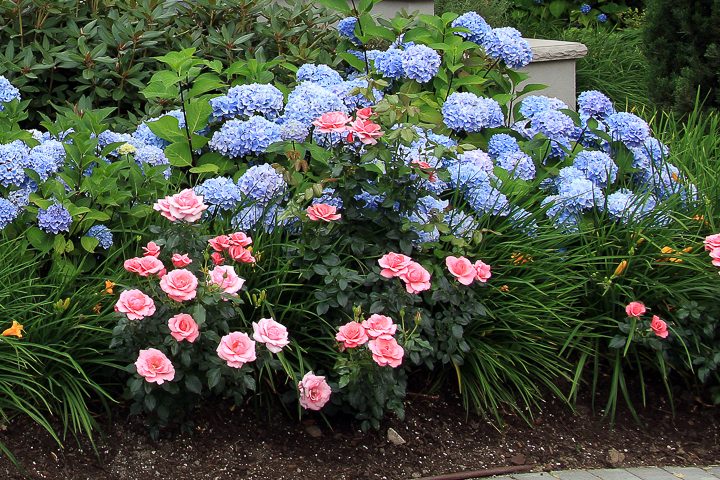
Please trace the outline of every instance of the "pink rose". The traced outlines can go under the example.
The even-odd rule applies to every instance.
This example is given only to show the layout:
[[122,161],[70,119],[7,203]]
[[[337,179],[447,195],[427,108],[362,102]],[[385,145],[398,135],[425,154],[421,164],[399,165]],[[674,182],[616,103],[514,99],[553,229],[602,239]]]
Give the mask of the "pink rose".
[[646,313],[646,307],[642,302],[634,301],[628,304],[625,309],[626,313],[628,317],[639,317]]
[[162,276],[164,274],[165,268],[162,262],[156,256],[146,256],[142,257],[138,257],[129,259],[124,262],[124,267],[128,272],[135,273],[143,277],[154,275]]
[[156,309],[153,299],[137,289],[123,291],[120,295],[117,303],[114,308],[116,312],[124,313],[129,320],[139,320],[151,316],[155,313]]
[[171,317],[168,321],[168,325],[172,337],[179,342],[185,340],[192,343],[199,337],[199,328],[196,322],[189,314],[182,313]]
[[228,239],[230,246],[235,246],[246,247],[252,244],[252,238],[248,236],[243,232],[237,232],[231,234]]
[[146,256],[151,256],[158,257],[160,253],[160,248],[156,243],[152,241],[148,243],[146,247],[142,247],[143,251],[144,251],[143,255]]
[[704,241],[705,249],[707,251],[711,251],[717,248],[720,248],[720,233],[716,234],[715,234],[707,236]]
[[227,362],[228,366],[235,368],[241,368],[244,364],[256,360],[255,342],[251,340],[247,334],[240,332],[232,332],[227,335],[223,336],[216,350],[219,357]]
[[398,277],[405,282],[407,292],[415,294],[430,289],[430,281],[431,275],[423,266],[415,262],[411,262],[408,266],[406,271]]
[[416,165],[423,171],[428,174],[428,179],[431,183],[437,181],[437,176],[435,173],[434,169],[427,161],[417,160],[413,160],[410,164]]
[[463,285],[469,285],[473,283],[477,275],[477,271],[471,262],[466,257],[460,257],[448,256],[446,259],[446,265],[451,274]]
[[173,264],[176,268],[182,268],[192,263],[192,261],[187,254],[180,254],[176,253],[172,256],[171,260]]
[[269,351],[275,353],[279,353],[283,348],[289,344],[287,328],[273,319],[271,318],[262,318],[257,323],[253,322],[253,337],[255,341],[265,344]]
[[226,249],[230,247],[230,238],[225,235],[221,235],[211,239],[207,241],[216,252],[222,252],[226,250]]
[[378,365],[383,366],[388,365],[395,368],[401,365],[404,354],[404,350],[397,342],[394,338],[388,335],[383,335],[369,342],[368,346],[372,354],[373,359]]
[[317,376],[308,371],[298,385],[299,393],[299,401],[301,406],[306,409],[318,411],[329,401],[332,392],[330,387],[327,383],[324,376]]
[[362,326],[366,329],[368,335],[372,338],[376,338],[383,335],[387,335],[391,336],[395,334],[397,327],[391,318],[383,315],[374,314],[362,322]]
[[342,342],[344,348],[354,348],[366,343],[369,339],[364,326],[357,322],[350,322],[338,328],[339,330],[335,337],[338,342]]
[[475,279],[480,282],[485,283],[492,277],[491,270],[491,266],[485,263],[480,260],[477,260],[474,265],[475,271],[476,271],[476,275]]
[[251,251],[247,249],[242,246],[234,245],[229,247],[227,251],[229,256],[235,261],[245,263],[255,263],[256,260]]
[[237,275],[232,266],[216,266],[210,273],[210,283],[219,286],[222,291],[229,294],[236,294],[241,289],[245,282],[245,280]]
[[348,122],[351,120],[349,116],[342,112],[337,111],[335,112],[331,112],[325,113],[315,120],[312,124],[317,128],[317,132],[322,133],[341,133],[346,131]]
[[720,267],[720,248],[713,248],[710,252],[710,256],[712,259],[712,264],[717,267]]
[[358,109],[356,112],[356,117],[360,119],[366,120],[370,118],[374,113],[371,107],[364,107],[366,108]]
[[147,382],[152,383],[162,384],[166,381],[173,381],[175,374],[175,370],[171,362],[164,353],[159,350],[152,348],[144,350],[140,350],[138,358],[135,363],[137,372],[140,376],[144,377]]
[[161,213],[161,215],[173,222],[178,221],[194,222],[201,218],[203,212],[209,207],[203,203],[203,197],[196,195],[192,189],[185,189],[178,194],[166,197],[157,201],[152,207]]
[[337,211],[336,207],[325,204],[320,203],[311,205],[307,209],[307,215],[309,219],[313,221],[317,221],[321,220],[327,222],[338,220],[341,218],[341,214],[336,213]]
[[213,252],[215,253],[211,254],[211,258],[214,264],[217,265],[221,265],[223,264],[225,259],[224,258],[222,254],[218,252]]
[[163,291],[168,294],[169,299],[180,302],[195,299],[198,282],[197,278],[191,271],[184,269],[177,269],[166,274],[160,281],[160,286]]
[[666,322],[660,319],[657,315],[653,315],[650,327],[653,331],[655,335],[661,338],[667,338],[669,333],[668,331]]
[[358,137],[359,140],[364,144],[368,144],[373,145],[377,144],[377,138],[380,138],[384,133],[379,125],[369,120],[359,118],[350,124],[350,132]]
[[390,252],[379,259],[378,262],[382,269],[380,273],[383,277],[388,278],[398,277],[406,272],[408,266],[412,263],[412,259],[406,255]]

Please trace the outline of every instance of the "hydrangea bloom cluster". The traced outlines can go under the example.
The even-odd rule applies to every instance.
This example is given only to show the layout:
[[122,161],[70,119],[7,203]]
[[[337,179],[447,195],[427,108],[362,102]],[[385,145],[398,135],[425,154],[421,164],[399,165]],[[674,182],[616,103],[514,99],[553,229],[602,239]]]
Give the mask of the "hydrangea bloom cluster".
[[19,207],[10,201],[6,199],[0,197],[0,229],[3,229],[15,220],[18,216],[20,212]]
[[604,152],[598,151],[583,151],[577,154],[573,162],[573,167],[584,173],[585,177],[599,187],[605,187],[616,180],[618,171],[618,167],[609,155]]
[[98,224],[91,227],[87,232],[86,236],[94,238],[98,240],[100,246],[104,249],[109,249],[113,244],[113,236],[111,230],[107,226]]
[[483,36],[482,44],[487,54],[492,58],[503,61],[507,66],[514,69],[521,68],[529,64],[532,59],[532,51],[528,42],[524,39],[519,31],[511,27],[503,27],[501,28],[495,28]]
[[158,117],[152,118],[140,124],[132,135],[133,138],[142,144],[155,146],[159,148],[164,149],[168,144],[168,142],[154,134],[148,125],[148,123],[159,120],[161,118],[168,116],[172,117],[178,120],[178,128],[185,128],[185,120],[182,111],[178,110],[174,110]]
[[581,13],[585,15],[589,13],[591,11],[592,7],[588,4],[585,3],[581,5],[579,9]]
[[336,111],[348,112],[348,109],[340,97],[320,84],[308,81],[300,84],[289,94],[287,103],[284,110],[283,121],[294,120],[308,126],[316,119],[324,113]]
[[494,100],[487,98],[483,98],[469,92],[455,92],[448,97],[442,108],[443,120],[446,126],[455,131],[478,132],[486,128],[498,127],[502,125],[504,118],[499,104]]
[[339,22],[337,26],[338,33],[343,37],[348,38],[353,44],[358,45],[363,44],[355,34],[354,31],[358,21],[357,17],[346,17]]
[[521,151],[520,147],[516,139],[510,135],[502,133],[496,134],[491,137],[488,142],[488,153],[493,159],[505,153],[513,153]]
[[482,44],[483,38],[493,29],[487,23],[482,16],[473,11],[470,11],[456,18],[450,25],[454,28],[463,28],[469,30],[469,32],[457,32],[457,34],[467,40],[478,44]]
[[38,226],[47,233],[57,234],[61,232],[69,232],[72,222],[72,218],[68,210],[62,205],[56,203],[51,205],[46,209],[39,209],[37,216]]
[[606,122],[609,128],[609,133],[613,139],[621,141],[629,148],[637,147],[641,147],[646,140],[650,137],[650,129],[648,124],[641,118],[633,114],[626,112],[613,113],[607,117]]
[[29,160],[30,149],[20,139],[7,144],[0,144],[0,183],[3,187],[16,186],[21,186],[26,180],[24,169],[30,167]]
[[230,210],[234,209],[243,197],[240,187],[230,178],[222,177],[216,177],[205,181],[194,189],[196,194],[202,196],[205,203],[215,207],[220,210]]
[[602,207],[612,219],[625,223],[638,220],[647,217],[654,209],[656,205],[656,200],[651,196],[642,197],[635,194],[631,191],[627,189],[621,189],[607,196],[606,204]]
[[280,126],[280,136],[283,141],[287,141],[302,142],[306,140],[309,134],[309,126],[296,120],[288,120]]
[[16,99],[19,100],[21,99],[19,89],[12,85],[8,79],[0,74],[0,112],[4,109],[3,103],[8,103]]
[[383,77],[391,79],[400,79],[404,77],[405,73],[402,60],[403,58],[403,51],[396,48],[390,48],[383,52],[379,52],[374,59],[374,64],[375,68]]
[[238,187],[243,195],[254,202],[267,205],[278,198],[284,195],[287,186],[282,175],[275,170],[270,164],[261,164],[249,168],[238,180]]
[[504,153],[497,157],[496,161],[498,166],[510,172],[513,177],[522,180],[531,180],[535,178],[536,170],[532,158],[522,152],[518,151],[514,152]]
[[274,85],[253,83],[246,85],[240,85],[230,88],[226,94],[210,100],[213,118],[220,120],[241,117],[246,119],[254,115],[259,115],[271,119],[278,118],[284,106],[284,95]]
[[404,50],[402,57],[402,66],[406,77],[421,83],[427,83],[437,74],[441,61],[440,55],[433,49],[424,45],[416,44]]
[[[169,165],[170,163],[162,149],[152,145],[143,145],[135,151],[134,156],[135,162],[142,168],[145,164],[152,167],[164,165]],[[171,174],[171,169],[169,166],[164,172],[165,179],[168,179]]]
[[237,120],[231,120],[223,124],[219,130],[214,133],[209,145],[212,150],[232,158],[237,158],[252,154],[262,154],[273,143],[281,141],[280,126],[260,116],[252,116],[247,121]]
[[297,82],[299,83],[308,81],[324,87],[329,87],[341,83],[343,80],[340,74],[327,65],[321,64],[303,64],[298,70],[296,74]]
[[532,95],[523,99],[519,110],[523,117],[530,119],[534,118],[535,116],[548,110],[556,110],[567,109],[570,107],[558,98],[539,95]]
[[584,91],[579,95],[577,100],[578,108],[578,113],[584,118],[594,117],[600,119],[605,119],[616,112],[611,100],[607,96],[596,90]]

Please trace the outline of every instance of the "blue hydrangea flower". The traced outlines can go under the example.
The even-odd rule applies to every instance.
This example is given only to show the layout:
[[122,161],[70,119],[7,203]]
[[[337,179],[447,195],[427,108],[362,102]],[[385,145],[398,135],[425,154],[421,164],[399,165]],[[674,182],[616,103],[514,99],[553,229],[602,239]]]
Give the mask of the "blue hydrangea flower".
[[296,74],[297,82],[299,83],[307,81],[317,84],[323,87],[328,87],[342,82],[343,80],[339,73],[328,66],[323,64],[318,65],[312,64],[303,64],[298,70]]
[[403,51],[402,58],[402,65],[406,77],[421,83],[427,83],[437,74],[441,61],[440,55],[433,49],[424,45],[414,45]]
[[328,187],[323,189],[321,197],[317,197],[312,200],[312,204],[325,204],[336,207],[338,209],[343,209],[343,202],[341,198],[336,194],[335,189]]
[[262,164],[251,167],[239,178],[237,183],[239,188],[243,195],[254,202],[263,205],[268,205],[272,199],[276,199],[284,195],[286,188],[286,184],[282,175],[275,170],[270,164]]
[[550,97],[539,95],[532,95],[523,99],[519,110],[524,118],[531,119],[537,115],[545,112],[549,110],[553,110],[568,109],[569,107],[562,101],[554,97]]
[[580,212],[563,197],[560,195],[554,195],[545,198],[541,203],[541,207],[547,207],[546,214],[548,218],[552,219],[556,227],[566,232],[574,232],[578,231],[578,226],[580,219]]
[[366,191],[362,191],[361,193],[354,196],[354,198],[356,201],[364,203],[364,207],[370,209],[375,210],[379,208],[384,201],[386,197],[383,195],[376,194],[372,194]]
[[588,4],[582,4],[579,9],[581,13],[585,15],[589,13],[591,11],[592,7]]
[[532,59],[532,51],[528,42],[524,39],[519,31],[511,27],[504,27],[493,29],[483,37],[482,44],[488,56],[497,60],[501,60],[509,67],[515,69],[521,68],[529,64]]
[[578,113],[585,118],[592,117],[600,119],[604,119],[616,112],[612,102],[607,96],[600,92],[595,90],[583,91],[577,98],[578,108]]
[[372,94],[375,100],[372,100],[365,95],[368,87],[368,81],[364,78],[355,78],[355,79],[344,81],[338,84],[328,87],[329,90],[337,95],[350,110],[354,110],[374,105],[378,101],[383,97],[384,93],[374,88]]
[[561,192],[564,186],[577,179],[586,179],[584,172],[572,166],[561,168],[554,180],[554,186],[557,191]]
[[512,174],[513,178],[530,181],[529,180],[535,179],[536,171],[534,163],[531,157],[522,152],[511,152],[500,155],[496,160],[498,166],[504,169]]
[[450,233],[457,237],[469,239],[478,227],[478,223],[474,216],[460,210],[453,209],[445,214],[444,220],[450,229]]
[[530,139],[539,133],[543,135],[547,138],[552,141],[551,150],[549,156],[563,158],[566,153],[564,149],[569,149],[571,140],[575,138],[577,132],[573,121],[569,116],[559,111],[553,110],[548,110],[538,113],[534,116],[531,122],[531,126],[525,132]]
[[64,146],[60,141],[49,139],[37,145],[31,149],[31,154],[34,152],[41,153],[51,158],[56,165],[57,169],[60,169],[64,165],[66,157],[66,152]]
[[564,202],[579,210],[587,210],[596,205],[602,205],[604,202],[604,196],[600,190],[591,181],[584,178],[578,178],[569,182],[561,184],[559,191],[564,200]]
[[341,111],[348,114],[348,109],[340,97],[329,90],[316,83],[310,82],[304,82],[296,87],[288,96],[288,101],[285,107],[284,121],[295,120],[309,126],[315,120],[323,114],[328,112]]
[[24,169],[29,167],[28,160],[30,149],[20,139],[7,144],[0,144],[0,183],[3,187],[16,186],[21,186],[24,182],[26,177]]
[[17,218],[20,213],[20,209],[17,205],[10,201],[4,198],[0,198],[0,230],[3,229],[11,223]]
[[480,214],[488,214],[498,216],[506,216],[510,214],[511,207],[507,197],[489,182],[480,184],[471,188],[465,193],[464,197],[470,207]]
[[466,92],[455,92],[448,97],[442,108],[443,120],[446,126],[451,129],[457,131],[478,132],[485,128],[500,127],[503,123],[503,115],[500,106],[495,100],[488,98],[482,98],[472,93]]
[[233,210],[244,197],[239,187],[232,179],[224,177],[215,177],[207,180],[194,188],[195,194],[203,196],[204,202],[221,210]]
[[233,158],[242,157],[251,154],[261,154],[272,144],[281,141],[280,126],[262,117],[252,116],[247,121],[231,120],[225,123],[213,136],[209,143],[210,149]]
[[377,72],[386,78],[395,79],[403,78],[405,74],[402,61],[403,57],[403,51],[396,48],[391,48],[383,52],[378,53],[374,60],[374,65]]
[[151,122],[156,121],[166,116],[170,116],[178,120],[178,129],[181,130],[185,127],[185,120],[182,111],[178,110],[174,110],[158,117],[152,118],[140,124],[132,135],[133,138],[142,143],[164,149],[169,143],[165,140],[155,135],[147,124]]
[[243,231],[253,231],[261,229],[271,233],[276,227],[282,227],[286,230],[292,231],[296,230],[297,223],[297,219],[285,218],[285,210],[276,204],[266,205],[255,204],[242,208],[233,218],[231,222],[233,228]]
[[271,120],[278,117],[284,106],[284,95],[274,85],[253,83],[254,84],[240,85],[228,89],[228,94],[209,100],[213,110],[212,115],[214,119],[229,119],[239,117],[246,119],[254,115],[259,115]]
[[[136,162],[141,168],[145,165],[153,166],[168,165],[171,164],[165,155],[163,150],[155,146],[149,145],[139,147],[134,154],[134,158]],[[171,169],[169,166],[164,172],[164,176],[167,180],[171,174]]]
[[463,191],[467,191],[478,186],[490,185],[492,174],[478,165],[468,162],[462,163],[458,162],[453,164],[447,165],[447,170],[450,176],[449,180],[451,187]]
[[653,167],[658,168],[662,168],[669,154],[669,148],[656,139],[651,137],[644,141],[642,147],[633,147],[629,149],[633,154],[634,158],[633,167],[643,171],[650,171]]
[[641,147],[647,138],[650,137],[650,129],[648,124],[638,116],[627,112],[619,112],[608,116],[606,120],[610,135],[613,139],[622,141],[628,148],[637,147]]
[[338,33],[343,37],[348,38],[353,44],[357,45],[361,45],[362,43],[359,39],[354,32],[355,26],[357,25],[358,19],[355,17],[346,17],[339,22],[337,26]]
[[642,197],[635,195],[632,191],[625,189],[621,189],[607,196],[605,205],[603,207],[610,217],[623,223],[627,223],[640,220],[650,215],[658,203],[652,196]]
[[536,221],[528,211],[522,208],[516,208],[509,217],[510,223],[528,236],[534,237],[537,235],[538,225]]
[[454,28],[462,27],[470,31],[468,32],[456,32],[456,34],[467,40],[478,44],[482,44],[483,37],[492,30],[483,17],[473,11],[470,11],[456,18],[450,25]]
[[312,135],[312,141],[319,146],[328,149],[336,147],[344,143],[347,137],[346,134],[334,132],[330,133],[321,133],[316,129],[314,129]]
[[1,75],[0,76],[0,112],[4,109],[3,103],[8,103],[16,99],[19,100],[21,99],[19,89],[13,86],[7,78]]
[[456,141],[446,135],[438,134],[428,130],[424,133],[428,141],[429,141],[437,145],[440,145],[446,148],[450,149],[458,145]]
[[298,121],[290,119],[283,123],[280,127],[280,133],[281,139],[285,141],[304,142],[307,138],[309,134],[309,126]]
[[29,196],[34,190],[28,186],[24,186],[26,187],[16,190],[12,191],[8,193],[8,200],[16,206],[20,208],[23,208],[29,205]]
[[61,232],[69,232],[72,222],[72,218],[68,210],[60,204],[54,203],[46,209],[39,209],[37,216],[37,219],[39,228],[47,233],[57,234]]
[[87,232],[86,236],[98,239],[100,246],[104,249],[109,249],[113,244],[113,236],[111,231],[108,227],[104,225],[99,224],[97,225],[93,225]]
[[608,20],[608,16],[606,14],[602,13],[601,13],[597,15],[597,19],[600,23],[604,23]]
[[59,170],[60,166],[53,157],[41,149],[32,148],[27,159],[27,167],[37,173],[40,181],[44,182]]
[[457,156],[459,163],[470,163],[480,168],[489,174],[492,174],[494,166],[492,159],[487,153],[479,149],[467,151]]
[[500,133],[501,134],[496,134],[491,137],[488,142],[488,153],[491,158],[496,158],[504,153],[512,153],[521,151],[520,147],[515,138],[508,134]]
[[613,183],[616,179],[618,171],[618,167],[609,155],[600,151],[582,151],[577,154],[573,162],[573,166],[584,173],[585,177],[599,187],[605,188],[609,183]]

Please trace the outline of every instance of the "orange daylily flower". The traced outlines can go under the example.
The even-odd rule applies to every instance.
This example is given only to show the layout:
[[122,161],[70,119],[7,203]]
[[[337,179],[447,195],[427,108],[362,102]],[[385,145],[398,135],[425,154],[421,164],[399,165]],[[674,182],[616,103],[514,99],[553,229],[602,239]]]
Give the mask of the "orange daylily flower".
[[628,264],[628,260],[622,260],[616,268],[614,272],[613,276],[616,277],[620,276],[625,270]]
[[23,337],[22,333],[24,329],[22,325],[16,321],[13,321],[11,327],[7,329],[2,332],[2,336],[6,337],[9,336],[16,336],[18,339]]
[[531,256],[520,253],[513,253],[511,256],[511,260],[512,259],[514,264],[517,265],[526,264],[524,263],[532,262],[533,260]]
[[114,293],[113,289],[116,284],[114,282],[107,280],[105,282],[105,293],[111,295]]
[[508,285],[504,284],[506,285],[502,285],[499,289],[501,292],[505,292],[503,293],[509,292],[510,289]]

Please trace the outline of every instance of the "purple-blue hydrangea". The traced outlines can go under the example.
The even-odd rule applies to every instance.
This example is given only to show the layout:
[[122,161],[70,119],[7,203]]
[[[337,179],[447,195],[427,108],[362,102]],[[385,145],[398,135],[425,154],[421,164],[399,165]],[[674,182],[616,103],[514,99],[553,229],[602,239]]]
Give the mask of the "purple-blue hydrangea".
[[574,232],[578,231],[578,226],[580,219],[580,212],[561,195],[553,195],[545,198],[541,203],[541,207],[547,207],[546,214],[554,223],[556,227],[566,232]]
[[482,44],[488,56],[497,60],[501,60],[509,67],[514,69],[521,68],[529,64],[532,59],[532,51],[528,42],[524,39],[519,31],[511,27],[503,27],[501,28],[494,28],[483,37]]
[[669,154],[669,148],[658,140],[651,137],[644,141],[642,146],[630,148],[630,149],[634,156],[635,160],[633,167],[636,168],[645,168],[649,169],[651,163],[658,167],[660,167],[666,160]]
[[540,113],[550,110],[568,109],[569,107],[562,101],[557,98],[538,95],[532,95],[523,99],[519,110],[524,118],[531,119]]
[[431,48],[424,45],[414,45],[403,51],[402,58],[402,65],[406,77],[421,83],[428,83],[437,73],[441,63],[441,58],[439,54]]
[[62,143],[56,140],[49,139],[32,148],[30,153],[36,152],[44,154],[53,159],[58,169],[60,169],[64,164],[66,157],[66,152]]
[[304,142],[307,138],[309,134],[309,126],[298,121],[290,119],[284,122],[280,127],[280,133],[281,139],[285,141]]
[[220,96],[210,100],[213,119],[229,119],[239,117],[246,119],[254,115],[259,115],[271,120],[279,116],[284,106],[284,95],[274,85],[253,83],[254,84],[240,85],[230,88],[226,95]]
[[595,186],[592,182],[584,178],[578,178],[566,183],[561,184],[559,192],[566,203],[573,206],[579,210],[587,210],[596,205],[602,205],[604,202],[604,196],[601,190]]
[[469,239],[477,228],[478,224],[474,216],[460,210],[453,209],[445,214],[444,220],[450,229],[450,233],[457,237]]
[[383,92],[374,88],[372,94],[374,101],[367,97],[364,92],[368,90],[368,80],[364,78],[356,78],[350,80],[344,81],[338,84],[328,87],[329,90],[337,95],[344,103],[348,109],[353,110],[359,109],[374,105],[377,101],[381,100],[383,96]]
[[3,229],[17,218],[20,213],[20,209],[17,205],[10,201],[4,198],[0,198],[0,230]]
[[178,130],[185,128],[185,120],[182,111],[178,110],[174,110],[162,115],[158,117],[152,118],[140,124],[132,135],[133,138],[142,143],[164,149],[170,143],[163,139],[162,139],[153,133],[147,124],[158,120],[164,117],[169,116],[178,120]]
[[309,126],[315,120],[325,113],[337,111],[348,113],[348,110],[341,98],[329,90],[313,82],[304,82],[296,87],[288,96],[288,101],[285,107],[284,116],[284,121],[295,120]]
[[536,171],[533,159],[523,152],[511,152],[500,155],[496,160],[498,166],[511,173],[513,178],[529,181],[535,178]]
[[456,32],[456,35],[458,35],[469,41],[479,44],[481,44],[484,36],[492,30],[492,28],[484,19],[484,18],[474,11],[470,11],[465,13],[454,20],[450,25],[454,28],[462,27],[470,31],[468,32]]
[[103,249],[109,249],[113,244],[113,235],[111,231],[108,227],[104,225],[98,224],[91,227],[86,234],[87,237],[96,238]]
[[286,184],[282,175],[275,170],[270,164],[263,164],[250,167],[239,179],[237,183],[243,195],[249,199],[262,205],[268,205],[272,200],[283,196],[286,189]]
[[19,89],[13,86],[7,78],[1,75],[0,76],[0,112],[4,109],[3,103],[8,103],[16,99],[19,100],[21,99]]
[[522,208],[515,208],[509,218],[510,223],[516,228],[523,232],[527,235],[533,237],[537,236],[538,225],[531,213]]
[[39,209],[37,216],[38,225],[40,229],[47,233],[57,234],[61,232],[69,232],[72,222],[72,218],[68,210],[61,204],[54,203],[46,209]]
[[54,158],[44,151],[32,148],[27,159],[27,168],[37,173],[40,181],[44,182],[50,178],[53,174],[57,173],[60,167]]
[[603,23],[607,22],[608,18],[607,14],[601,13],[597,15],[597,18],[598,22]]
[[437,145],[440,145],[446,148],[450,149],[457,146],[457,142],[451,138],[445,135],[441,134],[437,134],[429,130],[425,132],[426,139],[431,142]]
[[492,174],[494,166],[492,159],[487,153],[479,149],[464,152],[457,157],[459,163],[470,163],[480,168],[489,174]]
[[207,180],[194,188],[195,194],[203,196],[204,202],[221,210],[233,210],[244,197],[239,187],[231,178],[223,177],[215,177]]
[[581,5],[579,9],[581,13],[585,15],[589,13],[591,11],[592,7],[588,4],[585,3]]
[[343,202],[341,198],[336,193],[335,189],[327,187],[323,189],[321,196],[313,199],[311,203],[314,205],[317,204],[324,204],[336,207],[338,209],[343,209]]
[[252,116],[247,121],[231,120],[222,125],[221,129],[214,133],[209,143],[210,149],[233,158],[242,157],[251,154],[261,154],[272,144],[281,141],[280,126],[262,117]]
[[403,78],[405,74],[402,61],[403,57],[403,51],[396,48],[391,48],[383,52],[378,53],[374,60],[374,65],[377,72],[385,78],[396,79]]
[[447,165],[447,170],[450,176],[450,183],[451,187],[463,191],[467,191],[478,186],[490,185],[492,174],[485,170],[481,167],[472,163],[458,163]]
[[650,137],[650,129],[648,124],[641,118],[633,114],[626,112],[618,112],[607,117],[606,121],[609,131],[610,136],[615,140],[620,140],[629,148],[642,146],[646,139]]
[[568,166],[560,169],[557,175],[554,180],[554,186],[557,191],[562,192],[564,186],[577,179],[585,179],[585,175],[584,172],[578,169],[573,166]]
[[480,214],[488,214],[498,216],[507,216],[510,212],[511,208],[507,197],[489,182],[480,184],[471,188],[465,193],[464,197],[469,206]]
[[469,92],[455,92],[448,97],[442,108],[443,121],[447,127],[455,131],[478,132],[486,128],[500,127],[503,123],[503,115],[500,106],[495,100],[488,98],[483,98]]
[[[134,155],[135,162],[142,168],[144,164],[152,167],[164,165],[169,165],[170,163],[165,155],[163,150],[155,146],[149,145],[144,145],[137,149]],[[169,166],[164,172],[164,176],[167,180],[171,174],[171,169]]]
[[335,132],[329,133],[321,133],[316,129],[314,129],[312,135],[312,141],[319,146],[324,148],[329,149],[336,147],[344,143],[347,137],[347,134],[339,133]]
[[317,84],[323,87],[328,87],[342,82],[343,80],[339,73],[327,65],[322,64],[318,65],[312,64],[303,64],[298,70],[296,74],[297,82],[299,83],[307,81]]
[[565,150],[561,147],[569,148],[571,141],[576,136],[576,129],[573,120],[567,115],[559,111],[553,110],[545,110],[547,111],[537,113],[532,119],[530,128],[526,131],[531,138],[540,133],[553,142],[551,145],[550,157],[565,157]]
[[28,186],[23,187],[23,188],[9,192],[8,195],[8,200],[19,208],[23,208],[29,205],[29,195],[35,191]]
[[358,45],[363,44],[355,34],[354,31],[358,21],[357,17],[346,17],[339,22],[337,26],[338,33],[343,37],[348,38],[353,44]]
[[641,197],[636,195],[631,191],[626,189],[621,189],[607,196],[605,204],[603,208],[611,218],[626,223],[643,219],[650,215],[656,206],[657,202],[652,196]]
[[372,194],[366,191],[362,191],[360,194],[356,194],[354,197],[355,200],[364,204],[364,207],[373,210],[377,210],[386,198],[384,195],[376,194]]
[[0,144],[0,183],[3,187],[16,186],[21,186],[26,178],[24,168],[28,167],[28,160],[30,149],[21,140],[16,140],[8,144]]
[[491,136],[488,142],[488,153],[491,158],[495,158],[504,153],[512,153],[521,151],[520,147],[516,139],[510,135],[502,133]]
[[573,166],[584,173],[585,177],[599,187],[605,187],[616,180],[618,171],[618,167],[609,155],[600,151],[582,151],[577,154],[573,162]]
[[286,230],[294,231],[297,223],[290,218],[284,218],[286,211],[275,203],[268,206],[259,204],[253,204],[241,209],[233,218],[231,222],[233,228],[243,231],[255,231],[261,229],[271,233],[276,227],[282,227]]
[[578,113],[583,117],[592,117],[600,119],[604,119],[616,112],[612,102],[607,96],[600,92],[595,90],[583,91],[577,98],[578,108]]

